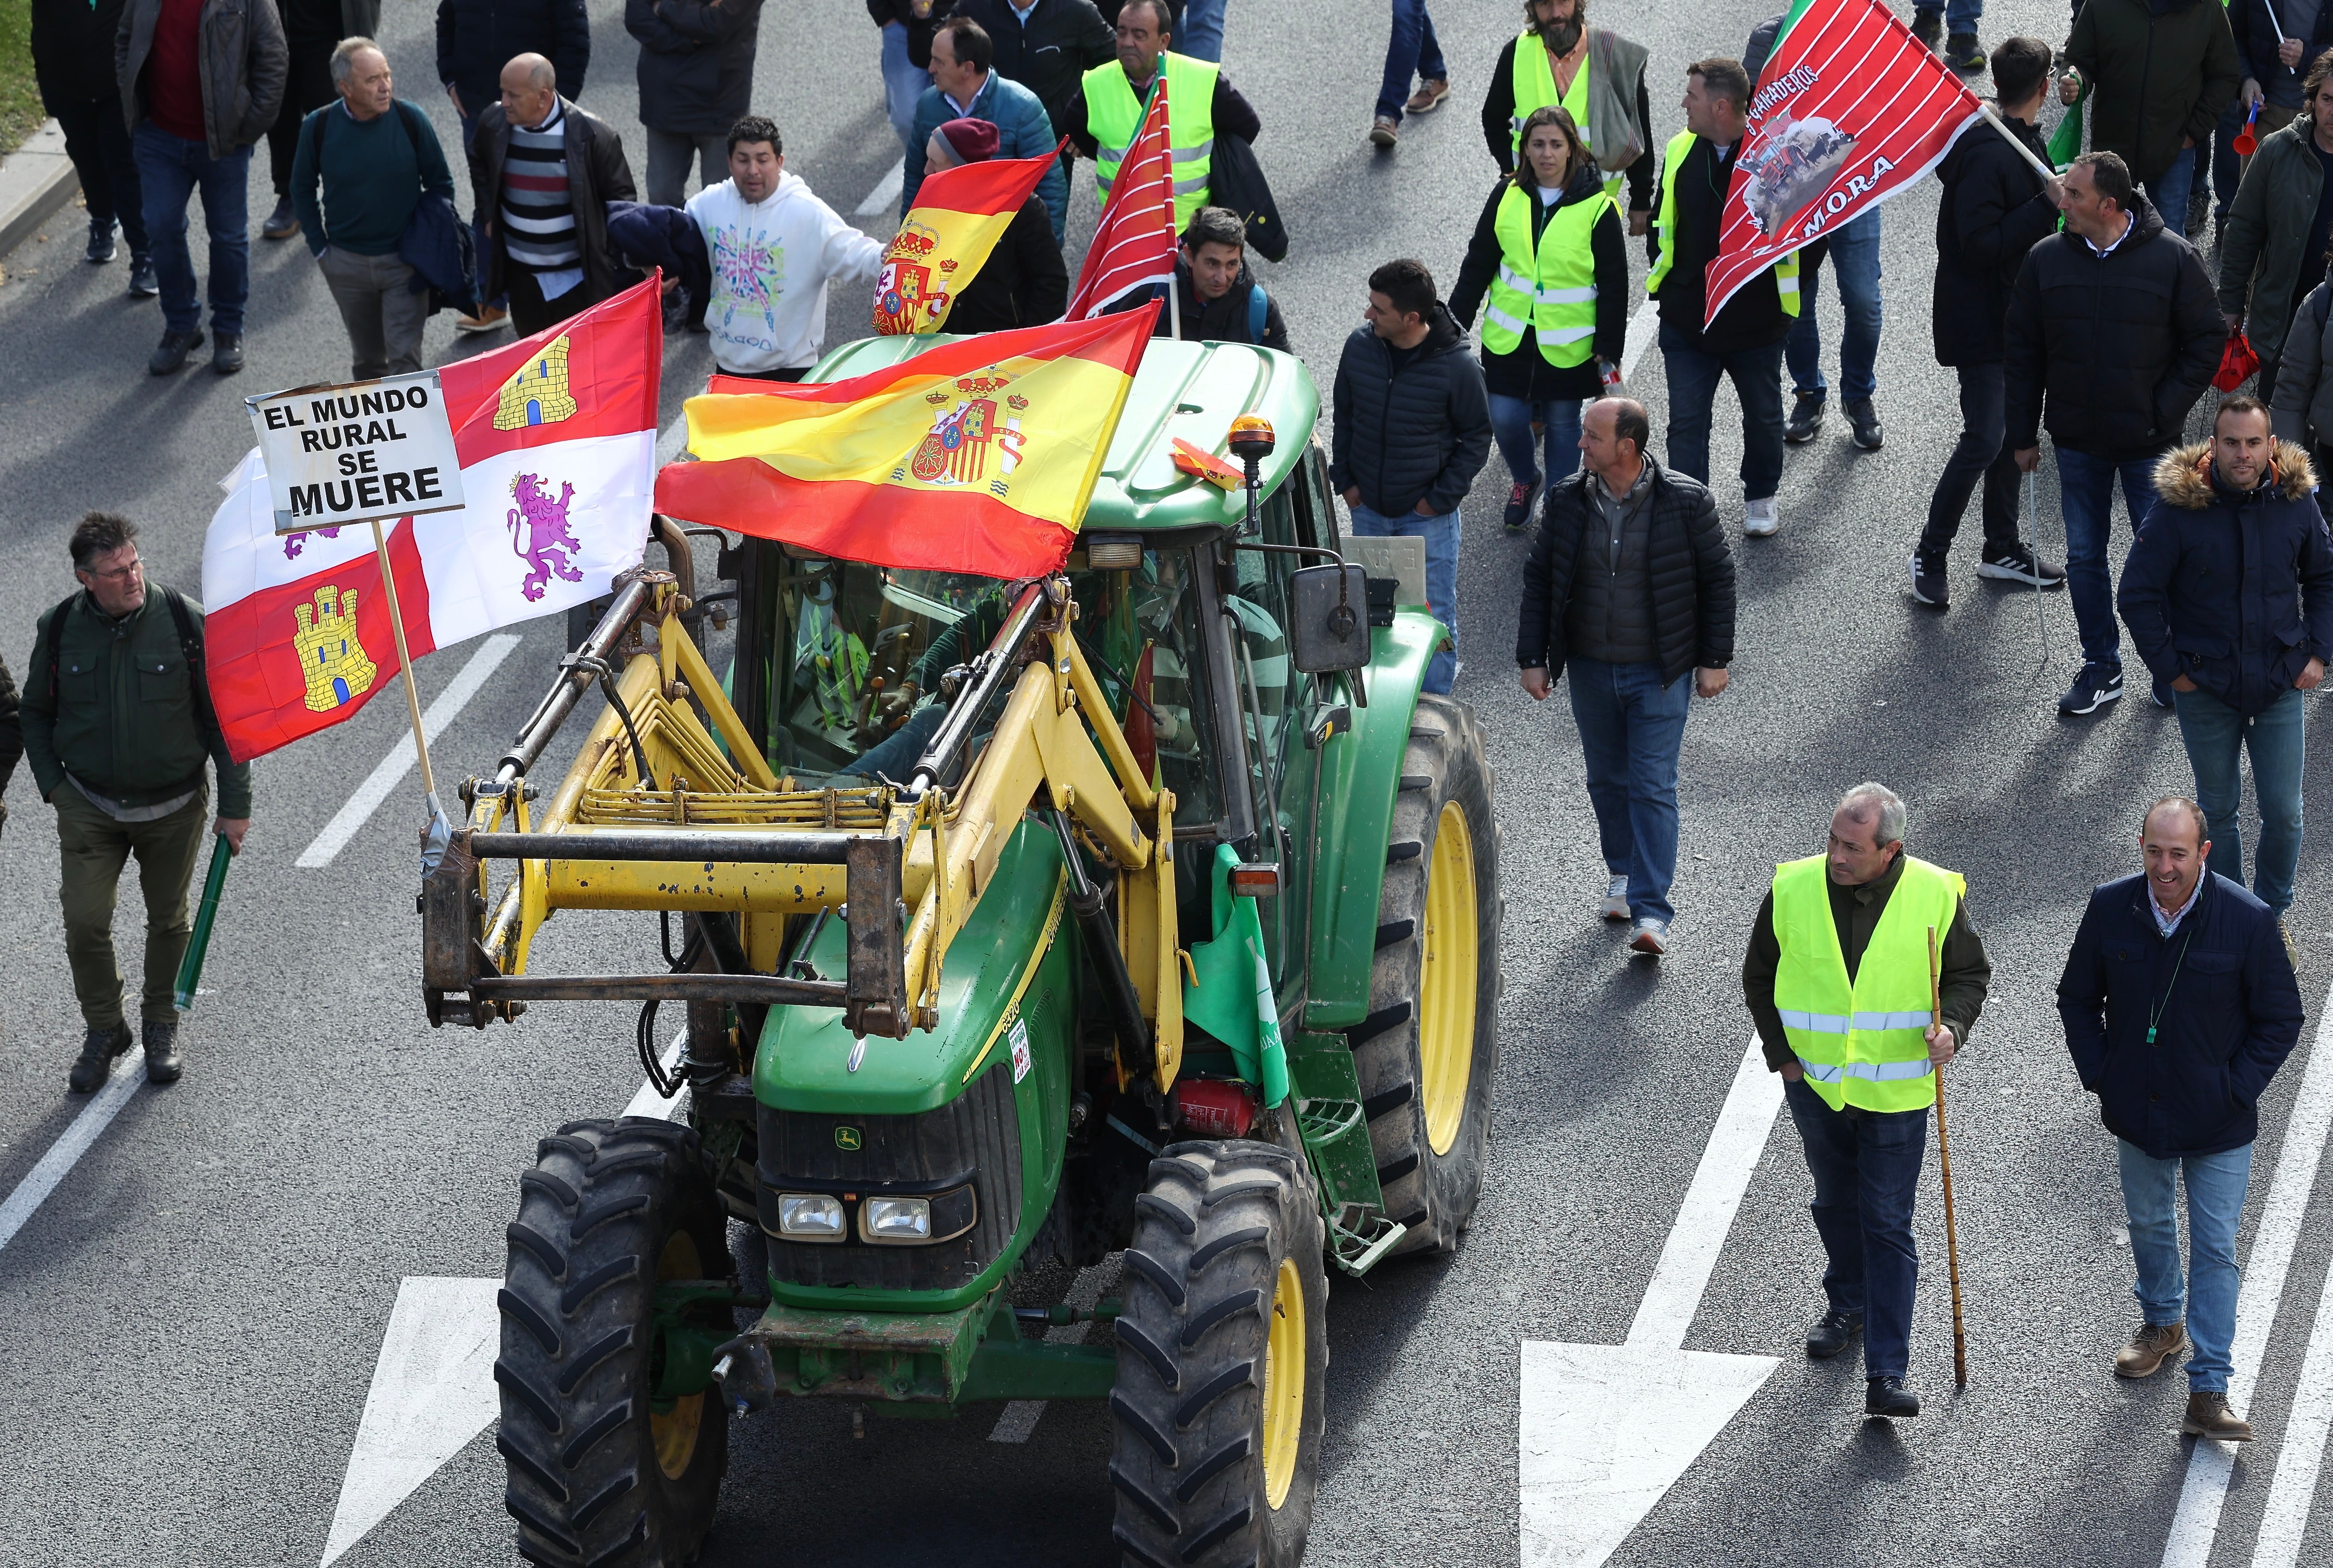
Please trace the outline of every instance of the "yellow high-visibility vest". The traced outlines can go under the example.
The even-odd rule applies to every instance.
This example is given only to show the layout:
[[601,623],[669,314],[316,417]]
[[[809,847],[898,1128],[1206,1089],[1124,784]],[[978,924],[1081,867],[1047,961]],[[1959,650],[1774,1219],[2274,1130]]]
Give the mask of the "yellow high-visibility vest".
[[[1681,131],[1666,145],[1661,178],[1661,196],[1651,225],[1660,253],[1647,276],[1647,294],[1656,296],[1671,268],[1675,251],[1676,177],[1697,139],[1691,131]],[[1796,318],[1800,312],[1799,253],[1793,250],[1770,269],[1775,280],[1781,306],[1785,316]]]
[[1788,1043],[1803,1066],[1806,1083],[1835,1111],[1848,1105],[1882,1113],[1924,1109],[1935,1100],[1935,1076],[1924,1033],[1933,1021],[1926,930],[1932,924],[1941,936],[1950,927],[1966,887],[1962,875],[1908,856],[1850,984],[1830,907],[1825,855],[1778,865],[1772,880],[1773,925],[1781,952],[1774,990]]
[[[1554,82],[1551,61],[1543,41],[1527,31],[1518,35],[1513,52],[1511,77],[1514,103],[1511,131],[1518,167],[1522,162],[1522,143],[1524,123],[1534,109],[1558,103],[1571,114],[1583,149],[1593,152],[1589,111],[1591,59],[1584,54],[1569,91],[1559,94]],[[1608,175],[1602,180],[1605,194],[1617,201],[1624,170]]]
[[[1207,200],[1215,132],[1212,111],[1219,66],[1169,52],[1161,54],[1159,76],[1168,86],[1168,123],[1177,232]],[[1147,107],[1147,96],[1138,100],[1122,66],[1114,60],[1087,71],[1082,79],[1088,132],[1096,139],[1097,195],[1106,204],[1119,167],[1139,132]]]
[[1550,216],[1534,246],[1532,230],[1536,196],[1512,183],[1503,196],[1493,223],[1503,253],[1487,298],[1480,341],[1491,353],[1510,354],[1520,347],[1524,328],[1533,329],[1539,349],[1551,366],[1566,368],[1582,364],[1592,353],[1598,293],[1591,242],[1592,230],[1606,212],[1616,210],[1610,196],[1599,193],[1588,201],[1566,201]]

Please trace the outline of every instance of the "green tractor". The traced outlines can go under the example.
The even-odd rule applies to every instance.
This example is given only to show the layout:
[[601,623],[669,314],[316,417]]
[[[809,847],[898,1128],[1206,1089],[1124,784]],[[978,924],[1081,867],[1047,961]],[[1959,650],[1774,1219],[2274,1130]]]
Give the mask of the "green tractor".
[[[661,1087],[689,1090],[686,1120],[572,1121],[544,1140],[521,1182],[502,1305],[500,1438],[521,1554],[542,1565],[687,1563],[711,1525],[732,1421],[785,1399],[842,1400],[873,1414],[941,1416],[1005,1400],[1107,1400],[1118,1552],[1138,1565],[1295,1564],[1308,1540],[1322,1439],[1329,1276],[1457,1246],[1480,1193],[1497,1044],[1500,832],[1480,732],[1470,708],[1419,689],[1443,631],[1425,610],[1420,558],[1338,536],[1311,379],[1294,358],[1241,346],[1157,342],[1147,352],[1065,571],[1029,583],[862,564],[760,540],[722,540],[721,588],[697,598],[685,527],[658,519],[673,569],[632,572],[493,776],[463,786],[467,819],[423,886],[424,993],[432,1023],[482,1027],[547,999],[638,1001],[640,1056]],[[527,967],[535,932],[559,908],[657,912],[662,960],[639,975],[548,976]],[[1091,1306],[1013,1305],[1016,1275],[1120,1256],[1122,1284]],[[526,777],[555,730],[594,685],[608,701],[549,799]],[[892,337],[838,349],[814,375],[834,380],[897,362],[933,341]],[[734,664],[716,675],[696,636],[706,615],[734,617]],[[734,1276],[729,1220],[762,1231],[767,1278]],[[667,1070],[658,1051],[658,1008],[686,1011],[686,1048]]]

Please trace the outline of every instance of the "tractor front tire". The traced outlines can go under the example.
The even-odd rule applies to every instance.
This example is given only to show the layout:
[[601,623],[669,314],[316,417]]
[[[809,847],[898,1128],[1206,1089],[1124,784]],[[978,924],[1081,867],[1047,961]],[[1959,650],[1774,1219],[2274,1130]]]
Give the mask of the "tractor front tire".
[[1428,693],[1416,708],[1391,823],[1366,1021],[1349,1033],[1387,1216],[1409,1227],[1394,1254],[1455,1250],[1480,1197],[1490,1122],[1490,1092],[1498,1050],[1501,830],[1492,805],[1493,777],[1471,708]]
[[1313,1177],[1303,1159],[1271,1143],[1228,1141],[1177,1143],[1151,1162],[1125,1266],[1122,1315],[1114,1322],[1118,1369],[1110,1403],[1116,1437],[1110,1472],[1117,1496],[1114,1536],[1124,1563],[1138,1568],[1295,1568],[1304,1551],[1319,1477],[1326,1365],[1324,1233]]
[[726,1410],[716,1389],[672,1400],[655,1396],[662,1362],[653,1303],[658,1279],[723,1277],[730,1273],[725,1216],[690,1129],[655,1118],[572,1122],[539,1143],[537,1164],[522,1175],[518,1219],[509,1227],[505,1286],[497,1298],[503,1326],[494,1374],[502,1401],[498,1447],[507,1462],[506,1508],[518,1522],[518,1553],[543,1568],[677,1568],[694,1561],[712,1519],[726,1458]]

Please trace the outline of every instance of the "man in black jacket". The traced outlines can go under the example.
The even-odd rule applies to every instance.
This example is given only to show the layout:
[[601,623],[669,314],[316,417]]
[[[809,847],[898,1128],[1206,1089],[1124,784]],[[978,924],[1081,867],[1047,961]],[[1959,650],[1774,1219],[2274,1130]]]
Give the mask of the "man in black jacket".
[[2216,411],[2212,442],[2177,448],[2159,461],[2155,477],[2157,503],[2141,523],[2121,578],[2119,605],[2136,650],[2175,696],[2182,735],[2214,845],[2210,868],[2240,886],[2242,882],[2240,752],[2248,751],[2262,826],[2252,891],[2280,919],[2291,903],[2301,845],[2306,693],[2318,688],[2333,656],[2333,551],[2312,493],[2319,477],[2298,445],[2273,442],[2269,412],[2254,397],[2229,398]]
[[1644,450],[1650,428],[1644,406],[1630,397],[1607,397],[1591,404],[1583,416],[1580,444],[1586,468],[1550,483],[1540,531],[1525,568],[1516,648],[1521,684],[1534,700],[1544,701],[1570,664],[1571,701],[1609,882],[1599,913],[1608,920],[1634,919],[1631,949],[1656,957],[1666,952],[1678,831],[1676,764],[1691,697],[1715,697],[1728,684],[1735,626],[1735,574],[1713,498],[1705,485],[1662,469]]
[[[437,70],[459,120],[462,148],[467,154],[481,118],[499,99],[501,73],[509,62],[523,53],[542,55],[552,62],[559,90],[571,103],[581,98],[590,54],[590,23],[583,0],[439,0],[436,17]],[[462,333],[491,332],[509,320],[506,301],[499,292],[484,290],[489,253],[488,231],[495,194],[474,186],[474,226],[482,288],[477,313],[456,317],[456,330]]]
[[2122,695],[2121,659],[2107,561],[2112,492],[2118,478],[2130,517],[2143,521],[2152,502],[2155,460],[2181,435],[2184,419],[2217,368],[2227,334],[2212,281],[2189,243],[2167,230],[2152,204],[2134,192],[2129,167],[2114,153],[2088,153],[2075,160],[2063,180],[2064,231],[2032,246],[2019,270],[2005,322],[2005,439],[2021,473],[2040,465],[2039,435],[2045,419],[2056,453],[2068,547],[2067,573],[2086,663],[2058,706],[2063,714],[2088,714]]
[[1429,664],[1423,689],[1447,695],[1457,674],[1456,590],[1461,503],[1488,456],[1493,436],[1483,378],[1466,336],[1437,298],[1434,279],[1422,263],[1404,258],[1383,264],[1370,273],[1365,320],[1346,340],[1334,382],[1330,481],[1349,504],[1354,533],[1366,536],[1416,536],[1425,540],[1429,607],[1450,636]]
[[116,77],[111,68],[112,46],[124,0],[34,0],[31,14],[30,53],[43,107],[59,123],[82,189],[90,221],[85,256],[90,263],[110,263],[119,253],[112,235],[118,225],[130,244],[131,256],[130,294],[149,297],[159,292],[142,215],[140,186]]
[[[1196,211],[1181,234],[1174,282],[1176,310],[1159,312],[1153,337],[1174,337],[1178,320],[1180,340],[1248,343],[1290,352],[1290,343],[1280,309],[1244,261],[1246,231],[1239,215],[1227,208],[1208,206]],[[1166,301],[1167,284],[1159,282],[1135,289],[1106,308],[1109,314],[1136,309],[1154,300]]]
[[1030,89],[1042,103],[1051,126],[1063,129],[1070,100],[1078,95],[1082,73],[1116,57],[1114,30],[1090,0],[1037,0],[1023,13],[1006,0],[961,0],[954,13],[973,19],[988,33],[994,52],[993,69],[1003,77]]
[[[617,132],[561,94],[551,62],[539,54],[521,54],[501,72],[501,99],[482,111],[468,150],[473,184],[487,211],[487,244],[481,260],[482,292],[499,297],[507,292],[514,328],[524,337],[610,297],[619,290],[616,263],[607,237],[607,203],[637,200],[637,190]],[[532,177],[523,185],[504,179],[513,165],[523,165]],[[560,168],[565,175],[564,189],[543,188]]]
[[[2274,913],[2236,883],[2209,872],[2203,813],[2194,802],[2175,796],[2155,801],[2141,827],[2145,872],[2102,884],[2092,893],[2058,987],[2058,1005],[2081,1086],[2098,1096],[2102,1123],[2115,1136],[2144,1322],[2115,1360],[2117,1375],[2143,1379],[2192,1343],[2189,1398],[2182,1432],[2225,1440],[2250,1440],[2252,1429],[2227,1404],[2239,1280],[2234,1249],[2258,1129],[2257,1104],[2299,1037],[2303,1007]],[[2186,1185],[2192,1291],[2182,1277],[2174,1194],[2183,1173]]]
[[[1933,291],[1933,335],[1936,361],[1958,373],[1963,429],[1932,496],[1927,520],[1909,562],[1913,596],[1939,610],[1950,605],[1944,562],[1981,475],[1984,543],[1978,576],[2054,588],[2065,580],[2062,569],[2041,559],[2018,538],[2018,467],[2003,443],[2003,321],[2024,253],[2058,226],[2061,181],[2044,177],[1999,133],[1976,126],[1956,142],[1937,170],[1944,188],[1936,220],[1937,263]],[[2047,90],[2051,51],[2040,39],[2013,36],[1993,50],[1991,69],[2003,121],[2027,149],[2048,161],[2035,120]]]
[[653,205],[676,207],[685,205],[690,164],[698,164],[700,186],[710,186],[727,177],[726,132],[749,110],[762,0],[626,0],[625,28],[642,45],[638,65],[639,115],[647,135],[647,200]]

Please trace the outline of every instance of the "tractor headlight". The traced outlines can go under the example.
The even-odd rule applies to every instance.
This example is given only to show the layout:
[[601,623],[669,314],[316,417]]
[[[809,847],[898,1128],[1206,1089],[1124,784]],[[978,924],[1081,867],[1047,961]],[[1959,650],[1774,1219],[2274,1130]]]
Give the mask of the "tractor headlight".
[[930,1241],[932,1235],[932,1204],[927,1198],[871,1196],[861,1205],[859,1228],[862,1239],[870,1243],[914,1244]]
[[806,1240],[840,1240],[844,1233],[844,1209],[839,1199],[831,1195],[787,1193],[779,1195],[779,1229],[782,1236]]

